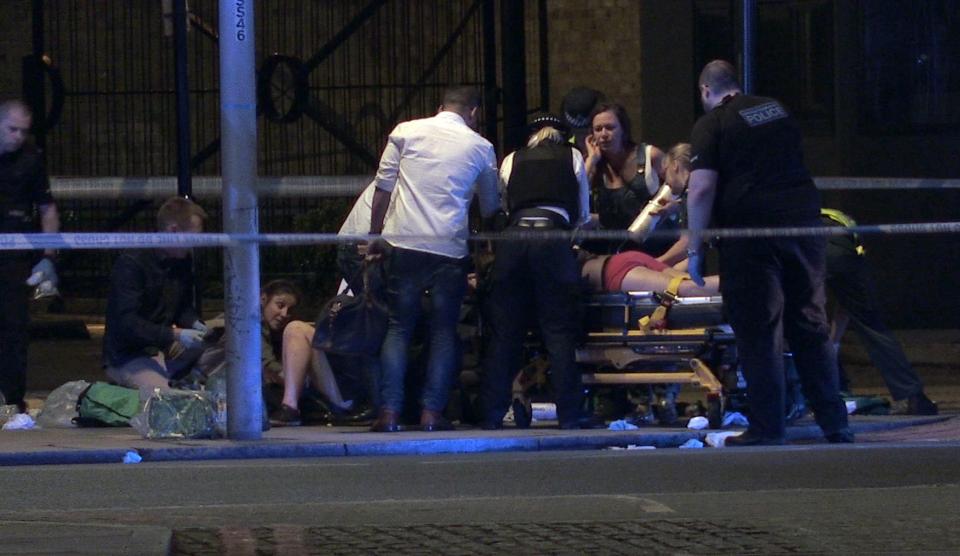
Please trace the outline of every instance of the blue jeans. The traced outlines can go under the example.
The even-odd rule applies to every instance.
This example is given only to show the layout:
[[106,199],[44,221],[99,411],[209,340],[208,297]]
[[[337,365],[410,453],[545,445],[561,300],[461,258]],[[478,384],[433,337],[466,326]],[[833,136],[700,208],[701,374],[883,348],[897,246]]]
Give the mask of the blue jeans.
[[387,302],[389,313],[388,329],[381,352],[381,402],[383,408],[399,412],[403,411],[404,395],[404,383],[408,362],[408,348],[413,331],[422,310],[422,300],[425,292],[429,292],[429,336],[426,378],[421,401],[423,409],[442,412],[446,406],[453,381],[460,369],[457,326],[461,305],[466,289],[466,272],[465,259],[455,259],[434,254],[393,247],[389,261],[387,283]]

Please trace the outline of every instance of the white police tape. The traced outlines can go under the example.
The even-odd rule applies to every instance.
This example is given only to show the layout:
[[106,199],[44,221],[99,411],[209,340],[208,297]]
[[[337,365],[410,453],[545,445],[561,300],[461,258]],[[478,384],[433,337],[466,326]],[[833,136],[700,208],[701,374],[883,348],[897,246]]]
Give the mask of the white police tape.
[[[348,243],[374,239],[380,236],[354,235],[342,235],[334,233],[294,234],[150,233],[32,233],[28,234],[0,234],[0,251],[15,251],[48,249],[71,250],[91,250],[141,248],[183,248],[228,247],[256,243],[268,246],[294,246]],[[755,228],[707,229],[700,234],[708,238],[752,238],[775,237],[837,236],[855,232],[862,235],[877,234],[931,234],[960,232],[960,222],[935,222],[868,225],[860,225],[848,228],[839,226],[813,227]],[[560,239],[583,240],[591,239],[610,240],[630,240],[632,234],[619,230],[586,231],[582,230],[567,231],[561,230],[523,231],[512,229],[505,233],[478,233],[469,238],[474,241],[498,241]],[[648,236],[677,237],[681,231],[655,231]],[[406,240],[437,241],[437,236],[402,236]]]
[[[56,200],[134,200],[163,199],[177,194],[177,178],[172,176],[153,177],[95,177],[91,178],[51,177],[51,191]],[[256,188],[259,196],[265,198],[308,198],[357,196],[374,178],[366,175],[345,175],[341,176],[304,176],[258,177]],[[898,178],[868,177],[828,177],[814,177],[817,188],[824,190],[908,190],[931,189],[960,189],[960,179]],[[220,198],[222,193],[222,179],[218,176],[198,176],[191,179],[193,197],[201,199],[211,199]]]
[[855,177],[815,177],[814,180],[817,187],[822,190],[910,190],[933,189],[960,189],[960,179],[914,178]]
[[[163,199],[177,194],[177,177],[162,176],[158,177],[100,177],[86,178],[50,177],[51,192],[56,200],[140,200]],[[258,177],[256,183],[258,196],[270,198],[294,198],[349,197],[358,195],[372,180],[372,176],[308,176]],[[191,179],[193,197],[199,199],[219,199],[222,194],[222,179],[218,176],[198,176]]]

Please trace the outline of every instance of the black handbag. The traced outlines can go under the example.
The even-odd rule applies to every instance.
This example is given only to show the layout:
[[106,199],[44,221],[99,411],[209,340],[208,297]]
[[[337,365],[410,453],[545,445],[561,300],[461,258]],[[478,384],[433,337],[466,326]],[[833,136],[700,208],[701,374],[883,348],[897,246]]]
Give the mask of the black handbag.
[[339,354],[364,355],[378,356],[387,330],[388,314],[386,306],[378,297],[379,292],[377,288],[371,288],[370,272],[375,268],[380,269],[380,264],[369,265],[365,263],[363,271],[364,290],[358,295],[339,294],[327,302],[321,310],[316,322],[313,347],[322,351]]

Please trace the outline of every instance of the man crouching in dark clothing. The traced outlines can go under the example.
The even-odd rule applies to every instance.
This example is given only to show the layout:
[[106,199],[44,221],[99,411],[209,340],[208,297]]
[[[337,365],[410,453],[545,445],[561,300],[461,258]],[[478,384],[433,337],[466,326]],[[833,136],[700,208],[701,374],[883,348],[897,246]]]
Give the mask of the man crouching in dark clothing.
[[[121,386],[150,390],[169,388],[170,379],[189,370],[203,351],[206,327],[200,319],[195,307],[191,252],[190,248],[170,247],[153,250],[146,249],[127,251],[120,255],[113,266],[107,306],[103,359],[107,376]],[[157,214],[158,231],[164,233],[202,233],[206,213],[200,206],[185,198],[173,197],[164,202]]]

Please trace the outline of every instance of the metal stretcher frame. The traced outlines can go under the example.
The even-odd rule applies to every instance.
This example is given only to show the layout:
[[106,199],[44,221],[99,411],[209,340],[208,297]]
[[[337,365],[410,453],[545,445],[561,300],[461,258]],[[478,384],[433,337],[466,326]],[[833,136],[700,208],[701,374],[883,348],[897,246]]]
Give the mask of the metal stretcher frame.
[[724,383],[711,366],[723,359],[722,351],[734,345],[732,328],[722,322],[722,300],[719,296],[677,298],[667,313],[667,328],[660,330],[643,330],[639,324],[640,318],[651,314],[660,304],[658,296],[652,292],[595,293],[585,304],[586,342],[576,350],[577,362],[585,369],[582,378],[584,385],[689,384],[706,389],[711,426],[718,426],[723,411]]

